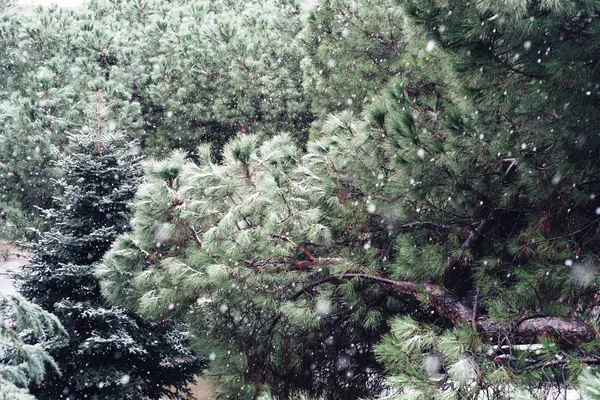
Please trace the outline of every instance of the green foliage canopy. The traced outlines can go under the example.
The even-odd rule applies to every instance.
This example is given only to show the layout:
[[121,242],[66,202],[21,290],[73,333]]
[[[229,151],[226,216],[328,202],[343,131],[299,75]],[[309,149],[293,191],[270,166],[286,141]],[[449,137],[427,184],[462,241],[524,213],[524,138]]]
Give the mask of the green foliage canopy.
[[[365,386],[386,367],[392,385],[424,398],[510,398],[518,388],[535,395],[551,389],[550,379],[573,385],[584,364],[597,364],[595,289],[598,241],[598,167],[593,155],[598,154],[597,89],[599,70],[593,56],[598,53],[598,6],[585,2],[555,2],[523,3],[404,1],[400,4],[406,41],[402,60],[407,72],[392,81],[362,113],[343,111],[327,118],[320,135],[309,141],[304,155],[285,134],[265,142],[248,134],[226,145],[220,164],[213,161],[209,147],[201,146],[197,163],[178,152],[165,160],[146,162],[146,182],[137,194],[134,232],[119,238],[97,271],[108,299],[148,315],[190,319],[194,328],[206,333],[206,347],[215,349],[215,366],[234,395],[252,397],[266,388],[283,397],[301,391],[333,398],[358,393],[352,384],[377,394],[380,385]],[[318,352],[337,341],[342,342],[333,355]],[[283,378],[310,375],[313,385]],[[319,378],[329,382],[332,393],[318,386]],[[313,358],[313,368],[303,369],[305,359]],[[541,370],[552,365],[552,379]]]

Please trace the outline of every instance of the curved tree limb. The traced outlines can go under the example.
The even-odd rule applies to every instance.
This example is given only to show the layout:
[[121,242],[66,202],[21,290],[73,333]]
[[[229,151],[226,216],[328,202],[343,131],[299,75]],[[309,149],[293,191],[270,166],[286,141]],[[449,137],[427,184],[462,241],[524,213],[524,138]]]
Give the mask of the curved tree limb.
[[[592,341],[597,337],[594,327],[586,321],[576,318],[554,317],[536,317],[520,320],[512,324],[503,324],[484,316],[480,316],[475,319],[476,328],[486,339],[495,342],[507,340],[515,344],[527,344],[543,337],[553,339],[560,343],[575,345]],[[463,303],[455,296],[449,293],[438,285],[430,282],[420,283],[404,281],[398,281],[382,277],[359,273],[348,273],[337,276],[333,275],[308,284],[291,298],[296,299],[309,290],[325,283],[338,282],[345,279],[359,278],[369,280],[379,284],[394,293],[424,301],[443,317],[454,325],[465,324],[473,326],[473,310]]]

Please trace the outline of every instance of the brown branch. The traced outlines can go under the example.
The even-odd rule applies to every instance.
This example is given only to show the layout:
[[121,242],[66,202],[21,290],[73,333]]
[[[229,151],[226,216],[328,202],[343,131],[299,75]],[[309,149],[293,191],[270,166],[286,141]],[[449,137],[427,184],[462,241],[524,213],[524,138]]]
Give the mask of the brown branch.
[[[463,252],[471,250],[474,246],[477,240],[487,233],[493,226],[499,217],[501,211],[500,209],[496,209],[488,215],[488,217],[478,223],[477,227],[471,230],[467,238],[463,243],[460,248]],[[449,287],[452,286],[452,281],[461,275],[466,267],[461,261],[461,257],[452,255],[448,257],[448,259],[445,265],[443,274],[444,278],[444,284]]]
[[395,53],[396,55],[401,56],[401,52],[395,44],[386,38],[383,34],[379,33],[376,34],[369,31],[365,29],[361,31],[368,37],[378,39],[383,45],[387,47]]
[[340,281],[340,278],[332,275],[312,282],[306,285],[299,291],[292,295],[291,300],[296,300],[304,293],[305,293],[314,288],[329,282],[336,282]]
[[414,282],[393,280],[388,278],[360,273],[349,273],[338,276],[332,275],[307,284],[303,289],[292,296],[293,301],[309,290],[326,283],[342,281],[346,279],[359,278],[369,280],[380,284],[394,293],[414,298],[421,301],[425,297],[429,306],[455,326],[466,324],[476,327],[486,339],[497,342],[507,340],[515,344],[528,344],[541,337],[549,338],[561,342],[575,345],[593,341],[596,337],[596,333],[592,325],[582,319],[558,317],[534,317],[520,320],[513,324],[503,324],[480,315],[473,322],[473,309],[469,308],[455,296],[447,292],[438,285],[428,282],[419,284]]
[[253,180],[251,175],[250,170],[248,163],[243,163],[243,167],[245,178],[248,180],[252,187],[256,189],[256,185]]
[[101,150],[101,142],[100,144],[101,136],[101,104],[102,100],[100,92],[96,92],[96,107],[95,111],[96,123],[96,132],[97,139],[96,150],[96,154],[100,154]]
[[202,242],[198,235],[198,233],[193,229],[191,229],[192,233],[193,233],[192,238],[194,241],[198,246],[198,247],[202,248]]
[[325,258],[315,258],[314,260],[294,261],[285,268],[286,270],[303,271],[310,270],[316,267],[330,265],[338,265],[341,260],[334,258],[329,259]]
[[410,231],[419,228],[423,227],[429,229],[449,229],[451,226],[447,224],[437,223],[433,222],[429,222],[415,221],[416,222],[407,223],[400,226],[399,229],[403,231]]
[[283,235],[279,234],[273,234],[275,235],[271,235],[271,236],[292,244],[300,251],[310,260],[312,261],[316,261],[318,259],[311,254],[308,250],[297,244],[289,238]]
[[[383,45],[387,47],[394,52],[397,56],[401,56],[401,52],[398,48],[393,42],[395,39],[390,25],[390,37],[389,41],[381,32],[376,34],[366,29],[361,29],[361,25],[364,26],[366,25],[365,21],[358,17],[357,15],[352,16],[357,19],[361,23],[359,24],[353,23],[349,17],[349,22],[359,29],[366,37],[378,39]],[[346,13],[340,8],[336,8],[335,11],[346,17]],[[390,18],[388,13],[388,23],[392,23],[391,22]]]

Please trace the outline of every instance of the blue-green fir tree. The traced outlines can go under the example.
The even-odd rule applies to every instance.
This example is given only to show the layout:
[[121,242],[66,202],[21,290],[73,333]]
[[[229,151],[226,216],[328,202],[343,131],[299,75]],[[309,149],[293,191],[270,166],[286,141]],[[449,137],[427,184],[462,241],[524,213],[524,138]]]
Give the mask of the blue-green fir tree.
[[93,272],[93,266],[103,255],[117,235],[129,229],[130,223],[128,204],[140,180],[137,156],[123,144],[123,135],[104,121],[110,110],[99,97],[95,108],[89,110],[87,122],[77,134],[70,135],[69,152],[55,164],[62,172],[62,178],[55,182],[61,193],[55,198],[54,207],[43,211],[51,227],[28,246],[35,254],[19,279],[20,292],[27,298],[58,317],[70,336],[68,346],[51,349],[50,353],[63,374],[48,377],[41,383],[32,382],[30,391],[40,399],[76,398],[128,399],[176,397],[178,391],[186,392],[186,386],[202,368],[203,361],[191,353],[187,346],[189,337],[182,327],[160,322],[148,323],[122,308],[107,306]]

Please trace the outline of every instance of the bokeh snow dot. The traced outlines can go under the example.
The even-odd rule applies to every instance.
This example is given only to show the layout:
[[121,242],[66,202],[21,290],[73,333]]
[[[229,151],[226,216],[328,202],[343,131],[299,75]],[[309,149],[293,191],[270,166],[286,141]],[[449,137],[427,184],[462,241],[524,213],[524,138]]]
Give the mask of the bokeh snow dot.
[[430,376],[437,375],[441,369],[443,364],[441,359],[439,355],[435,354],[430,354],[425,358],[424,363],[424,369],[427,375]]
[[326,316],[330,313],[331,309],[331,302],[327,299],[319,299],[316,306],[316,311],[319,316]]
[[125,375],[124,374],[120,380],[120,383],[124,385],[125,385],[129,384],[131,379],[130,375],[126,374]]
[[429,40],[426,46],[426,51],[428,52],[432,52],[435,46],[435,42],[433,40]]

